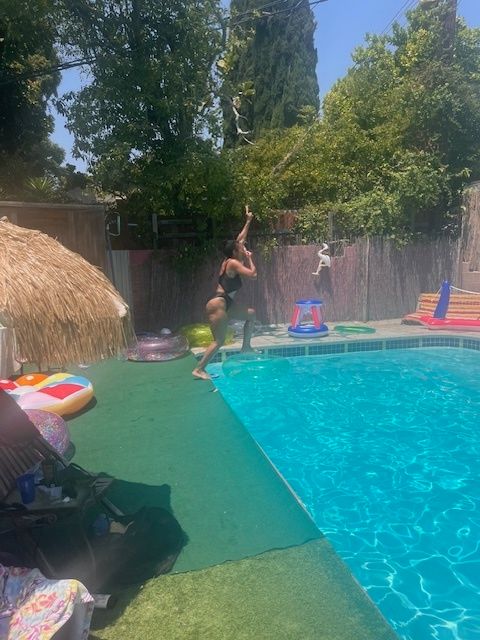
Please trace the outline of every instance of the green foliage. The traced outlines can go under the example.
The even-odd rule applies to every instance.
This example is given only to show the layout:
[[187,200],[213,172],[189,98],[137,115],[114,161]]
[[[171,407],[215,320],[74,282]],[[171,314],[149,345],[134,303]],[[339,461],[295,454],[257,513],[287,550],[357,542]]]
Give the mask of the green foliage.
[[446,28],[447,1],[441,0],[428,9],[418,8],[410,12],[405,27],[395,26],[391,36],[367,36],[366,45],[354,51],[354,65],[325,98],[321,120],[295,127],[288,131],[272,131],[251,147],[235,151],[236,174],[246,193],[250,193],[268,219],[267,209],[296,208],[301,210],[297,223],[297,231],[307,242],[325,238],[327,210],[335,212],[335,233],[349,237],[361,234],[384,234],[409,238],[411,233],[453,230],[461,192],[468,179],[480,179],[480,30],[469,28],[458,18],[455,37]]
[[290,127],[299,122],[301,109],[310,106],[317,112],[319,104],[316,71],[317,56],[313,41],[315,25],[312,11],[307,0],[282,0],[270,8],[259,0],[232,0],[230,8],[232,17],[230,35],[227,45],[227,52],[222,61],[223,84],[224,136],[226,147],[234,147],[243,139],[238,134],[231,100],[239,97],[238,108],[242,118],[238,123],[242,130],[250,130],[257,140],[266,130]]
[[295,204],[295,194],[293,188],[293,181],[286,178],[284,173],[280,181],[275,173],[275,168],[282,163],[285,157],[301,139],[304,134],[302,127],[293,127],[287,130],[280,131],[274,130],[269,131],[252,146],[246,146],[233,150],[226,151],[225,155],[230,158],[234,175],[235,197],[238,206],[245,202],[249,202],[257,218],[267,225],[272,216],[272,209],[288,208],[290,204]]
[[35,177],[27,179],[26,187],[32,200],[38,202],[51,202],[57,199],[57,186],[54,180],[49,177]]
[[216,243],[210,239],[203,239],[198,242],[190,244],[182,244],[175,252],[170,255],[170,264],[180,273],[184,273],[191,274],[203,264],[213,255],[217,252],[218,248]]
[[270,260],[272,256],[274,250],[280,246],[278,240],[275,237],[269,238],[263,240],[263,241],[259,247],[260,249],[260,253],[265,260]]
[[301,238],[301,242],[305,244],[324,242],[328,237],[329,227],[328,219],[330,213],[337,208],[331,203],[325,202],[318,205],[307,205],[301,209],[298,213],[293,231]]
[[43,73],[58,65],[58,57],[54,47],[56,30],[50,0],[1,0],[0,23],[0,185],[5,197],[14,197],[23,193],[26,181],[31,177],[54,176],[58,175],[63,157],[63,150],[49,141],[48,137],[53,130],[53,119],[47,109],[47,102],[55,92],[60,79],[59,72]]
[[[214,235],[217,224],[222,224],[230,217],[232,205],[232,172],[228,159],[213,149],[210,141],[198,139],[185,145],[181,157],[174,148],[172,155],[167,158],[156,158],[153,154],[138,158],[124,168],[129,187],[122,192],[128,195],[123,201],[122,210],[128,214],[129,219],[139,225],[140,235],[146,246],[152,246],[153,232],[151,225],[151,214],[184,218],[192,218],[195,231],[201,236]],[[105,185],[112,179],[110,163],[99,160],[95,168],[95,174],[98,181]],[[122,194],[120,183],[116,190]]]
[[75,136],[75,153],[89,159],[96,180],[104,191],[121,195],[131,203],[131,210],[140,215],[163,212],[167,214],[214,215],[219,211],[225,189],[224,171],[212,142],[205,141],[206,133],[216,135],[217,115],[213,107],[216,82],[212,69],[221,49],[221,32],[217,29],[222,15],[218,0],[210,0],[200,3],[187,0],[135,0],[118,2],[111,0],[77,0],[73,2],[58,2],[61,18],[61,37],[69,54],[89,58],[89,83],[78,92],[64,95],[58,104]]

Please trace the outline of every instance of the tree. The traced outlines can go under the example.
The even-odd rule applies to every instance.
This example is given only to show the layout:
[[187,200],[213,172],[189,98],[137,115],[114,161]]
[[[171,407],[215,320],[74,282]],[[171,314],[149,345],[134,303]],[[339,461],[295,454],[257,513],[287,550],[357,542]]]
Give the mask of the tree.
[[[264,208],[296,207],[306,209],[305,217],[299,222],[303,237],[313,239],[325,228],[328,211],[335,211],[341,234],[389,234],[402,239],[415,232],[429,232],[455,228],[462,189],[467,181],[480,177],[480,30],[468,28],[462,20],[458,19],[452,46],[449,41],[445,52],[445,20],[450,8],[448,0],[439,0],[427,9],[421,7],[409,12],[405,27],[395,25],[391,36],[367,36],[366,45],[354,51],[354,64],[324,99],[322,119],[312,125],[268,136],[238,154],[237,174]],[[315,220],[315,209],[322,220]]]
[[[359,134],[367,138],[375,149],[375,157],[367,170],[377,189],[380,184],[384,191],[395,196],[401,216],[397,220],[398,227],[416,231],[439,230],[446,225],[457,207],[461,190],[469,177],[480,175],[480,87],[478,80],[480,69],[480,30],[468,28],[462,20],[458,20],[453,40],[445,38],[445,23],[451,16],[451,0],[440,0],[426,9],[421,7],[409,12],[406,27],[394,26],[392,36],[367,38],[367,45],[354,54],[355,64],[325,99],[324,122],[329,130],[337,132],[348,123],[357,128]],[[364,158],[370,163],[373,158]]]
[[204,139],[214,128],[216,121],[214,109],[215,78],[212,69],[221,47],[222,37],[220,21],[222,15],[218,0],[78,0],[63,2],[57,2],[62,18],[62,39],[68,52],[87,61],[89,83],[77,93],[69,93],[59,102],[59,108],[67,117],[69,127],[75,136],[75,153],[89,159],[94,176],[105,190],[133,198],[137,209],[147,213],[163,211],[167,213],[195,213],[206,208],[204,201],[194,201],[198,188],[186,195],[191,181],[192,165],[212,160],[213,146]]
[[1,0],[0,25],[0,187],[5,197],[13,197],[21,192],[28,178],[58,176],[64,152],[48,140],[53,130],[53,119],[48,110],[47,103],[55,93],[61,76],[55,69],[58,64],[58,57],[55,48],[56,31],[49,0]]
[[[266,130],[290,127],[298,123],[302,108],[311,106],[317,113],[319,105],[316,70],[317,56],[313,41],[315,25],[312,11],[307,0],[281,0],[268,6],[263,0],[231,0],[230,32],[226,54],[221,66],[224,78],[222,93],[224,116],[224,134],[225,146],[231,147],[250,137],[259,138]],[[238,130],[251,132],[247,137]]]

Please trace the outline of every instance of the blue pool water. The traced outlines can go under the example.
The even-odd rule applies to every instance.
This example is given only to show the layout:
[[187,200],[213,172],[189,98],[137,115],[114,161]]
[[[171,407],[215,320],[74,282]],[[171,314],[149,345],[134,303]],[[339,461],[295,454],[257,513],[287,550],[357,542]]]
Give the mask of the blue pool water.
[[215,385],[297,494],[314,519],[401,638],[412,640],[479,640],[480,634],[480,353],[461,349],[435,348],[279,359],[242,365],[211,365],[208,371],[220,374]]

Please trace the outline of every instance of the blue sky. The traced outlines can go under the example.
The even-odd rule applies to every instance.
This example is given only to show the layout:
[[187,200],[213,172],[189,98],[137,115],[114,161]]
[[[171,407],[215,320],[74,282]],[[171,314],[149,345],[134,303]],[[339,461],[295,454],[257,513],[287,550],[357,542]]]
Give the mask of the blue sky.
[[[313,8],[317,24],[315,40],[318,56],[317,71],[322,98],[337,79],[343,76],[351,63],[351,53],[355,48],[363,43],[366,33],[381,33],[390,29],[392,19],[396,16],[396,21],[403,22],[405,10],[416,5],[416,0],[329,0]],[[55,130],[51,138],[66,150],[66,161],[76,165],[79,170],[85,170],[84,163],[71,157],[72,137],[66,130],[64,120],[55,112]],[[469,26],[480,27],[480,0],[458,0],[458,14],[464,17]],[[79,88],[82,82],[80,73],[77,68],[64,73],[58,94]]]

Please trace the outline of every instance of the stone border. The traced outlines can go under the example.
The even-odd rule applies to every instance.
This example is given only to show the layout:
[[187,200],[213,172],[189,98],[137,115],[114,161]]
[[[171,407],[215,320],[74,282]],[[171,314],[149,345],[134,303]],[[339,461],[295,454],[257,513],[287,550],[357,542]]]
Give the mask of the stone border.
[[[282,357],[290,357],[316,355],[326,355],[373,351],[435,347],[446,347],[470,349],[480,351],[480,338],[461,335],[430,335],[410,337],[390,337],[366,338],[359,340],[319,342],[309,340],[307,344],[303,342],[299,344],[273,345],[257,346],[265,356]],[[225,347],[216,354],[210,363],[219,363],[240,352],[240,347]],[[198,349],[199,353],[194,353],[197,359],[201,358],[203,351]],[[258,343],[262,340],[259,336]]]

